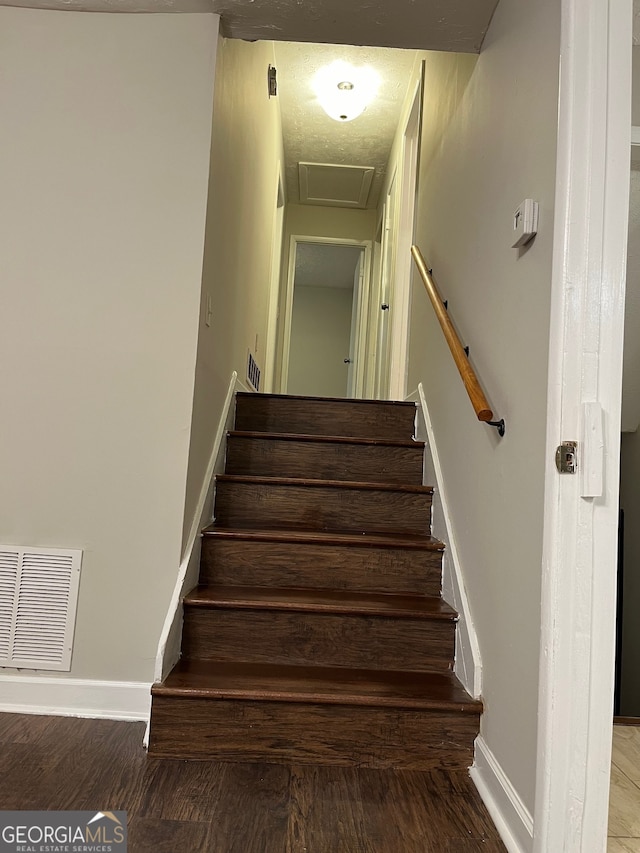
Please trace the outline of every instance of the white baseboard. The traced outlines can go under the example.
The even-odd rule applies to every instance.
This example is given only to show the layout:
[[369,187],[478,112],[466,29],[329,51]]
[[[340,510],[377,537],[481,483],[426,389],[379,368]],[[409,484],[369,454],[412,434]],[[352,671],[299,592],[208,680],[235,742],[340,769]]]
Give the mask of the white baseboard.
[[533,846],[533,818],[509,779],[483,738],[478,736],[475,746],[475,762],[470,774],[484,802],[509,853],[531,853]]
[[10,675],[0,675],[0,712],[110,719],[118,720],[145,721],[149,719],[151,699],[149,683],[83,680],[84,679]]

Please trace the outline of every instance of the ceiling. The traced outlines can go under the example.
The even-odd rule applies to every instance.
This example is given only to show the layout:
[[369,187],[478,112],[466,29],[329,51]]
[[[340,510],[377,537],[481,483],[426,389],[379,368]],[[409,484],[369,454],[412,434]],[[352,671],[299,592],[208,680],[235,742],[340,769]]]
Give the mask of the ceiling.
[[[366,207],[376,207],[409,81],[409,76],[416,58],[416,51],[293,43],[276,43],[276,63],[278,74],[278,94],[281,106],[285,152],[285,166],[288,201],[295,203],[300,202],[298,164],[302,162],[374,167],[375,172]],[[382,78],[378,96],[362,115],[350,122],[341,123],[330,118],[321,107],[311,85],[315,72],[338,58],[356,66],[373,66]]]
[[211,0],[214,10],[221,14],[225,31],[230,36],[252,40],[259,39],[330,43],[454,51],[478,53],[498,0],[314,0],[308,3],[301,0]]
[[360,247],[300,242],[296,246],[295,286],[353,288],[355,272],[362,251]]
[[309,3],[302,0],[0,0],[0,4],[36,8],[85,11],[128,12],[216,12],[222,16],[223,31],[228,36],[250,40],[279,40],[388,46],[478,53],[498,0],[313,0]]

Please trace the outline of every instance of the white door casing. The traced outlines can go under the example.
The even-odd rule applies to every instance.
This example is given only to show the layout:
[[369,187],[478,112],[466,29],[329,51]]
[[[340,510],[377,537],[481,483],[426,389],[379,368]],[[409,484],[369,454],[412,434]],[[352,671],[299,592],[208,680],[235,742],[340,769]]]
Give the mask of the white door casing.
[[267,327],[264,367],[264,390],[268,393],[274,391],[275,375],[275,365],[277,342],[277,330],[279,311],[282,249],[285,199],[281,163],[278,162],[276,170],[275,212],[272,237],[270,286],[269,293]]
[[[348,359],[349,357],[347,388],[347,397],[362,397],[364,393],[366,369],[366,337],[367,329],[362,327],[367,320],[368,294],[369,281],[365,279],[365,253],[363,248],[354,276],[351,329]],[[361,381],[359,390],[356,384],[359,376]]]
[[388,398],[389,390],[390,372],[391,328],[394,298],[393,286],[395,262],[396,242],[397,170],[391,181],[383,209],[382,245],[380,297],[377,331],[375,396],[378,400]]
[[407,394],[408,348],[411,302],[411,282],[413,263],[410,251],[414,239],[416,190],[417,186],[419,142],[420,137],[424,70],[424,62],[421,74],[416,84],[411,106],[403,132],[401,159],[401,181],[399,189],[399,205],[397,229],[395,236],[397,245],[395,255],[394,278],[391,297],[393,301],[390,320],[389,395],[391,399],[404,400]]
[[287,394],[290,354],[297,247],[299,243],[312,243],[326,245],[351,246],[361,248],[363,255],[360,265],[362,273],[359,277],[362,287],[359,293],[354,294],[354,305],[357,305],[357,316],[355,324],[355,343],[353,338],[348,349],[355,354],[355,363],[348,366],[353,373],[354,397],[363,397],[366,365],[367,326],[370,285],[371,256],[372,250],[371,242],[328,237],[292,235],[290,239],[287,285],[280,311],[284,316],[283,325],[283,343],[280,379],[281,393]]
[[[625,274],[628,215],[632,0],[562,0],[561,76],[550,337],[543,557],[539,718],[534,853],[604,853],[606,845],[614,674],[619,455]],[[584,448],[586,412],[594,413],[591,402],[602,406],[604,447],[601,497],[585,497],[584,477],[557,473],[554,461],[555,448],[563,440],[578,440]],[[592,475],[600,462],[596,457],[581,456],[579,466]]]

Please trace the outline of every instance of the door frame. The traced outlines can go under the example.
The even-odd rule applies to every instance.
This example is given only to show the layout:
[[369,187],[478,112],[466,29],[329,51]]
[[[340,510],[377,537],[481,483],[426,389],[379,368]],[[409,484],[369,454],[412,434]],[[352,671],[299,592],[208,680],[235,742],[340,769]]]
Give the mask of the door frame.
[[[376,399],[388,399],[390,395],[390,372],[392,345],[392,319],[395,298],[394,281],[398,245],[397,234],[397,212],[399,204],[399,168],[395,167],[382,204],[381,251],[377,303],[377,321],[375,325],[376,349],[374,384],[374,395]],[[383,310],[381,304],[386,304],[387,308]]]
[[[561,0],[561,74],[551,306],[542,580],[542,608],[534,853],[605,853],[607,829],[615,650],[616,571],[622,355],[628,217],[631,80],[632,0]],[[579,441],[579,475],[557,474],[554,461],[556,445],[565,440]]]
[[[397,189],[399,195],[395,238],[396,242],[392,297],[393,301],[390,323],[390,335],[388,396],[392,399],[404,400],[407,394],[408,352],[410,321],[413,262],[410,250],[414,242],[416,199],[423,102],[424,61],[419,72],[402,132],[402,147],[399,162],[400,183]],[[413,139],[413,149],[409,146]]]
[[276,184],[274,198],[275,212],[272,235],[270,284],[269,288],[268,305],[267,328],[265,356],[265,373],[264,390],[268,393],[274,390],[276,371],[277,332],[281,281],[282,256],[284,231],[285,192],[282,170],[282,164],[278,161],[276,171]]
[[363,292],[358,294],[358,320],[356,330],[355,363],[355,387],[356,397],[363,397],[366,364],[367,322],[371,277],[371,264],[372,242],[341,238],[298,235],[291,235],[289,243],[288,271],[286,289],[284,295],[284,306],[280,309],[283,316],[283,339],[280,389],[283,394],[287,393],[293,309],[294,286],[297,245],[301,243],[312,243],[328,245],[349,246],[364,249],[364,259]]

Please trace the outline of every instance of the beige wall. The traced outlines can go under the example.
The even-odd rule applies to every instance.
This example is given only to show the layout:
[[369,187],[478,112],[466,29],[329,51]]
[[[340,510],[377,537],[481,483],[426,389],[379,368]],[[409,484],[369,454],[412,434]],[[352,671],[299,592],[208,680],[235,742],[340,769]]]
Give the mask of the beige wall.
[[[264,369],[272,246],[277,194],[278,165],[282,160],[282,134],[278,99],[269,99],[266,82],[268,65],[274,63],[274,44],[267,42],[248,43],[238,40],[220,40],[217,62],[210,177],[196,375],[184,533],[185,539],[191,525],[211,452],[222,407],[232,372],[236,370],[241,380],[245,380],[248,349],[254,352],[259,366]],[[212,318],[210,327],[205,325],[206,302],[210,294],[212,301]]]
[[287,393],[316,396],[345,397],[347,392],[348,365],[343,362],[349,356],[353,297],[353,288],[298,286],[294,290],[290,353]]
[[4,131],[0,175],[0,318],[0,395],[3,411],[0,450],[0,543],[84,549],[72,675],[77,678],[151,681],[158,638],[180,557],[209,161],[212,93],[218,17],[211,15],[122,15],[43,11],[0,7],[0,98]]
[[377,214],[375,210],[356,210],[310,205],[289,204],[286,209],[285,222],[285,249],[288,249],[289,239],[293,235],[324,237],[362,241],[373,240],[375,231]]
[[[479,57],[437,53],[426,54],[426,95],[416,238],[433,270],[451,314],[498,416],[506,418],[506,438],[477,422],[422,286],[414,282],[410,343],[409,389],[424,383],[447,488],[453,524],[484,665],[482,735],[528,808],[533,811],[536,755],[546,394],[556,145],[560,11],[556,0],[501,0]],[[511,248],[513,211],[526,196],[540,203],[540,230],[535,242],[522,252]]]

